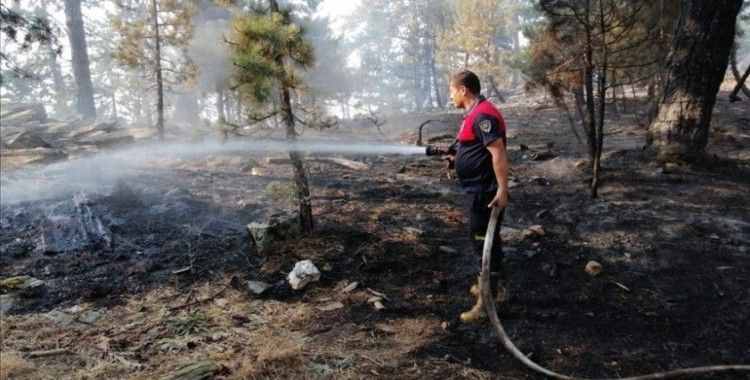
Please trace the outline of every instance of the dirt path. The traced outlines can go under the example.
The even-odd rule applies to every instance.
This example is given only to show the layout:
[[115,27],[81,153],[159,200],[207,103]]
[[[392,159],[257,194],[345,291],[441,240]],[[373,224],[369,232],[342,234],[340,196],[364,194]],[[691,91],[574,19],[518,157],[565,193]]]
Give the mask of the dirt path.
[[[134,246],[153,248],[140,254],[124,248],[110,252],[89,252],[52,256],[2,257],[1,277],[26,273],[47,282],[45,295],[18,299],[2,319],[1,378],[85,377],[96,378],[147,377],[169,372],[177,363],[200,357],[219,363],[218,377],[409,378],[532,378],[500,348],[487,325],[465,326],[446,332],[440,326],[470,305],[466,291],[479,268],[466,243],[461,193],[439,160],[430,158],[350,157],[369,163],[371,170],[355,171],[323,163],[310,164],[317,229],[314,237],[281,244],[272,255],[260,257],[244,244],[229,248],[189,233],[215,216],[242,224],[268,214],[268,203],[288,210],[292,206],[268,194],[269,182],[282,182],[288,174],[285,166],[269,166],[273,175],[251,176],[241,168],[249,163],[242,157],[214,157],[198,163],[178,163],[129,183],[147,204],[157,205],[169,190],[188,191],[180,197],[188,207],[180,220],[150,218],[144,226],[128,225],[113,232]],[[536,361],[558,372],[591,377],[614,377],[707,364],[746,364],[750,354],[750,258],[747,251],[750,233],[749,123],[747,106],[719,101],[709,151],[734,161],[718,160],[705,169],[660,168],[640,149],[646,132],[627,114],[607,126],[604,182],[599,200],[588,199],[586,170],[577,164],[584,152],[557,109],[510,103],[503,109],[512,129],[509,144],[512,174],[521,185],[512,190],[512,202],[503,224],[520,230],[539,223],[547,230],[546,236],[508,241],[505,247],[512,299],[500,316],[517,345]],[[301,292],[274,290],[261,298],[251,295],[243,283],[251,278],[278,284],[298,259],[311,259],[324,271],[320,282]],[[135,208],[120,210],[111,195],[96,206],[127,221],[143,217]],[[31,359],[29,351],[69,348],[71,354]],[[588,260],[599,260],[605,271],[592,279],[582,270]],[[376,311],[368,301],[374,295],[368,288],[385,294],[384,310]],[[553,153],[553,160],[534,161],[534,153]],[[172,311],[168,308],[206,299],[194,306]],[[171,272],[192,263],[186,276]],[[360,284],[349,293],[342,290],[356,280]]]

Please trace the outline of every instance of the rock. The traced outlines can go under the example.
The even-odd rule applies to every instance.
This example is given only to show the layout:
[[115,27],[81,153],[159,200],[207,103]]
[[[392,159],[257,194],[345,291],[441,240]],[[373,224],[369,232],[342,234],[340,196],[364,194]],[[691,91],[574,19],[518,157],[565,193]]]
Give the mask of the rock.
[[94,324],[101,319],[102,315],[102,313],[98,311],[89,310],[84,312],[77,318],[77,321],[81,322],[85,324],[92,325]]
[[159,378],[161,380],[205,380],[213,378],[215,374],[221,370],[221,366],[210,360],[191,359],[190,361],[184,362],[173,367],[168,371],[169,373]]
[[417,228],[411,227],[404,227],[404,230],[407,232],[416,236],[420,236],[424,235],[424,231]]
[[439,246],[438,248],[440,252],[442,252],[448,254],[455,254],[459,252],[455,249],[451,247],[447,246]]
[[247,282],[247,288],[253,293],[257,295],[260,295],[270,288],[273,285],[260,281],[251,280]]
[[10,141],[7,145],[8,148],[13,149],[22,149],[45,148],[53,148],[53,146],[38,134],[32,131],[26,130],[18,135]]
[[359,283],[355,281],[346,286],[342,291],[342,293],[348,293],[356,289],[359,284]]
[[508,189],[512,189],[521,186],[521,183],[514,178],[508,180]]
[[246,228],[240,224],[225,220],[212,218],[205,224],[201,230],[201,235],[210,237],[218,241],[223,244],[230,245],[235,245],[246,238],[248,233]]
[[333,302],[332,302],[317,306],[316,308],[321,311],[330,311],[340,309],[344,307],[344,303],[337,301]]
[[214,300],[214,304],[218,307],[222,309],[226,308],[228,306],[229,302],[226,298],[218,298]]
[[602,271],[603,269],[602,265],[599,262],[592,260],[586,264],[585,268],[585,272],[591,277],[595,277],[599,275]]
[[546,231],[544,227],[541,225],[534,225],[530,227],[527,229],[535,234],[535,235],[540,236],[542,237],[546,235]]
[[285,214],[276,214],[271,216],[267,222],[254,222],[247,225],[247,228],[254,241],[256,248],[259,253],[266,253],[268,249],[274,241],[286,240],[298,237],[301,233],[301,228],[299,220],[299,214],[296,212]]
[[293,290],[299,290],[305,287],[308,283],[318,281],[320,278],[320,272],[310,260],[304,260],[296,263],[292,271],[288,274],[287,279]]
[[269,173],[268,169],[261,167],[252,167],[249,172],[253,176],[264,176],[269,174]]
[[2,294],[1,296],[0,294],[0,314],[6,314],[13,306],[14,302],[10,295],[6,294]]
[[41,224],[40,242],[38,247],[41,252],[50,254],[76,251],[89,248],[101,248],[107,250],[111,249],[112,236],[111,232],[92,211],[90,207],[86,204],[87,200],[80,198],[75,200],[72,209],[68,201],[57,206],[57,212],[64,212],[64,214],[57,214],[54,210],[52,215],[45,217]]
[[20,276],[14,276],[5,278],[0,281],[0,288],[7,290],[16,290],[25,296],[31,296],[38,295],[44,288],[44,281],[38,279],[27,275]]
[[375,296],[368,298],[367,303],[372,303],[379,302],[383,300],[383,297],[379,296]]
[[50,319],[56,324],[61,327],[67,327],[75,323],[75,317],[68,313],[56,309],[47,313],[46,316]]
[[380,311],[381,310],[385,309],[385,307],[382,303],[381,301],[376,301],[378,302],[374,302],[373,305],[375,309]]
[[574,160],[573,166],[577,168],[581,168],[585,166],[586,166],[587,162],[585,159],[580,159],[575,161]]

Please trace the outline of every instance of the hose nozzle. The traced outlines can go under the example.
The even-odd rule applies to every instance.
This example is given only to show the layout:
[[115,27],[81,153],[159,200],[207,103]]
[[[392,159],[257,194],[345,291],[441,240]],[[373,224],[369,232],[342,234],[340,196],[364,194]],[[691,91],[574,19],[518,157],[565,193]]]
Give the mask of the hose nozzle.
[[428,145],[426,148],[426,155],[428,156],[432,156],[445,155],[456,154],[449,148],[445,148],[434,145]]

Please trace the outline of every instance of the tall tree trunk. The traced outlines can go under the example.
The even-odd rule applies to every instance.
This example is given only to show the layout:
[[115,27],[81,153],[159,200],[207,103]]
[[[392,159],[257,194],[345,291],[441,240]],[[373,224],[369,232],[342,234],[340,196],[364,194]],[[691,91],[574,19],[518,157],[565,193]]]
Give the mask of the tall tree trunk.
[[156,78],[157,92],[157,128],[159,135],[159,139],[163,141],[165,139],[164,128],[164,94],[161,59],[161,46],[160,27],[158,17],[158,9],[156,0],[152,0],[153,23],[154,29],[155,56],[154,69]]
[[597,197],[600,182],[601,162],[601,158],[603,147],[603,139],[604,135],[603,130],[605,115],[607,82],[608,60],[608,47],[606,38],[607,34],[605,26],[605,18],[603,0],[599,0],[599,32],[601,40],[601,60],[598,75],[598,114],[596,130],[596,145],[594,159],[592,184],[591,193],[591,197]]
[[112,112],[113,120],[117,121],[116,120],[118,119],[118,114],[116,98],[116,94],[113,88],[111,95],[112,108]]
[[[299,205],[300,221],[303,233],[311,233],[314,227],[309,186],[305,172],[304,163],[301,153],[291,149],[289,153],[293,168],[294,178]],[[297,134],[295,130],[294,117],[291,105],[290,93],[289,88],[285,80],[280,83],[280,109],[282,118],[286,128],[286,136],[288,141],[295,141]],[[283,73],[284,70],[284,61],[283,56],[279,55],[274,59]],[[276,13],[280,11],[276,0],[269,0],[272,12]]]
[[743,0],[720,0],[712,1],[690,0],[684,2],[678,24],[673,47],[667,66],[667,77],[656,120],[651,125],[649,131],[649,141],[658,151],[659,161],[697,161],[704,157],[714,102],[725,73],[734,36],[737,15]]
[[[745,96],[750,100],[750,90],[744,83],[747,73],[747,71],[745,75],[745,79],[742,79],[743,76],[739,72],[736,55],[737,43],[735,43],[732,49],[730,57],[730,66],[735,79],[738,84],[738,88],[741,89]],[[735,100],[731,94],[730,96],[730,101],[735,101],[739,100],[736,93],[733,90],[734,97],[737,97]]]
[[50,44],[46,44],[47,52],[47,62],[52,74],[53,86],[55,93],[55,105],[54,107],[55,111],[58,115],[65,111],[66,106],[64,101],[65,97],[65,85],[61,70],[60,65],[57,59],[58,55],[58,51]]
[[217,88],[217,100],[216,105],[218,116],[220,120],[225,120],[227,119],[225,109],[226,109],[225,104],[224,92],[220,85],[218,85]]
[[593,61],[593,45],[591,29],[590,14],[590,0],[586,0],[585,9],[586,24],[584,24],[586,40],[585,57],[584,80],[586,95],[586,101],[587,121],[586,125],[587,139],[587,144],[592,165],[595,165],[596,143],[596,121],[593,79],[594,64]]
[[750,74],[750,65],[748,65],[748,67],[743,75],[736,85],[732,92],[730,93],[729,98],[731,102],[735,102],[741,100],[738,96],[739,91],[744,87],[744,84]]
[[93,92],[85,34],[81,11],[81,0],[65,0],[65,8],[66,22],[71,50],[73,74],[75,82],[75,93],[76,99],[75,103],[77,112],[86,117],[96,118],[96,111],[94,101]]
[[432,47],[430,63],[431,84],[433,89],[434,93],[435,100],[439,109],[443,109],[446,103],[442,95],[439,80],[439,76],[438,71],[436,67],[435,57],[436,43],[434,35],[432,38]]

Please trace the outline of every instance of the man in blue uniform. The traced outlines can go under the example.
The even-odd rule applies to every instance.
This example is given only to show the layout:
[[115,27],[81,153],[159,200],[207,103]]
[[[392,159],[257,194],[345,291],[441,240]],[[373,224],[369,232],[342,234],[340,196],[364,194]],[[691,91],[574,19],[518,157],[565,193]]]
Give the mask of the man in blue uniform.
[[[450,82],[450,97],[453,104],[458,108],[466,110],[461,128],[454,144],[455,155],[446,158],[454,162],[457,176],[466,194],[470,219],[469,231],[474,253],[481,259],[484,241],[492,207],[505,208],[508,203],[508,164],[506,148],[505,121],[501,113],[480,94],[480,81],[473,72],[466,70],[453,75]],[[503,256],[500,237],[501,212],[495,233],[491,254],[491,273],[492,292],[502,302],[507,300],[507,292],[498,292]],[[464,324],[476,321],[485,316],[483,302],[479,294],[479,283],[471,286],[470,293],[478,299],[472,309],[461,314],[460,319]]]

